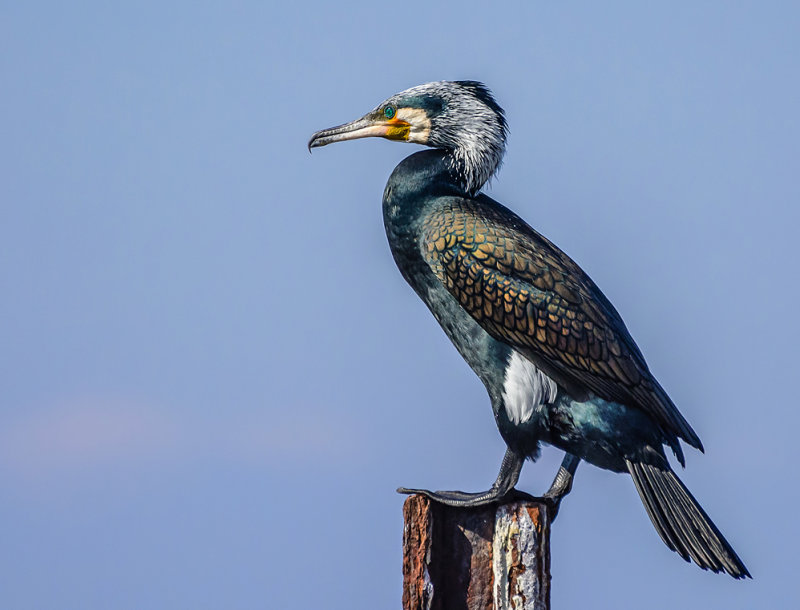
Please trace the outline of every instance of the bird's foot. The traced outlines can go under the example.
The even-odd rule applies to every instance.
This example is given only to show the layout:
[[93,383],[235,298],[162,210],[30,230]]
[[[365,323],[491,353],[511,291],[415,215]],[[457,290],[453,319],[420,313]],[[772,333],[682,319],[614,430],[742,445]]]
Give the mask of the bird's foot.
[[512,488],[505,493],[500,489],[492,489],[482,492],[476,492],[472,493],[454,490],[450,491],[434,491],[423,489],[413,489],[401,487],[397,489],[398,493],[409,495],[416,494],[423,495],[434,501],[450,506],[461,507],[477,507],[495,503],[502,503],[518,501],[541,501],[543,498],[537,498],[525,492]]
[[455,507],[476,507],[498,502],[535,499],[534,497],[514,489],[524,461],[524,455],[516,453],[509,448],[505,453],[497,479],[488,491],[473,493],[458,491],[433,491],[422,489],[399,488],[397,491],[402,494],[421,494],[436,502]]
[[580,460],[571,454],[567,454],[564,459],[560,468],[549,490],[544,494],[543,499],[549,504],[550,508],[551,522],[554,521],[558,513],[562,499],[571,492],[575,471]]
[[568,493],[568,491],[563,493],[552,493],[549,491],[542,496],[542,500],[548,505],[550,518],[551,523],[554,522],[558,514],[561,502]]

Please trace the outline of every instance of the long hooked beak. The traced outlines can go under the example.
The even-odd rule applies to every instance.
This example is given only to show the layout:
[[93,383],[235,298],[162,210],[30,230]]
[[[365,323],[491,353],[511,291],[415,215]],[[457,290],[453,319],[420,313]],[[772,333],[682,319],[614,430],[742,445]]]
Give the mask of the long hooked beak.
[[371,114],[370,114],[351,122],[335,127],[319,131],[312,135],[308,143],[309,152],[314,148],[321,147],[335,142],[370,137],[383,137],[394,140],[408,140],[411,125],[407,122],[396,118],[390,119],[378,118]]

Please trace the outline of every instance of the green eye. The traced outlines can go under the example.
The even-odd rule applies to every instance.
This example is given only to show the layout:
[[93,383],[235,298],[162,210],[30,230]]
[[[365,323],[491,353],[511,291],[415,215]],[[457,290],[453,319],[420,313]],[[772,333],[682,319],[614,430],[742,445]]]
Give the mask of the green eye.
[[386,106],[384,110],[384,114],[387,119],[393,119],[396,113],[396,109],[392,106]]

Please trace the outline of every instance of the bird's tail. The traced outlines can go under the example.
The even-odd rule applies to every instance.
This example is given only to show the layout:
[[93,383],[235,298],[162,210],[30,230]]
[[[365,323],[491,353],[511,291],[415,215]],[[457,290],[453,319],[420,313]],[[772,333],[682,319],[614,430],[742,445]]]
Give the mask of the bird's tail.
[[652,522],[662,539],[670,549],[675,551],[687,561],[692,560],[700,567],[715,572],[725,571],[736,579],[751,577],[747,569],[730,545],[684,485],[669,467],[663,468],[646,463],[626,461],[628,469]]

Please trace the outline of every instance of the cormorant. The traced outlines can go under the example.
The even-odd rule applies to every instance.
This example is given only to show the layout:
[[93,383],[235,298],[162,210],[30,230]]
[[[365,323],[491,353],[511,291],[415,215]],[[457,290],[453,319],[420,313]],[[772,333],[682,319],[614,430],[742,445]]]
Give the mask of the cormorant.
[[510,210],[479,191],[499,168],[505,151],[507,128],[504,112],[485,85],[472,81],[441,81],[414,87],[392,96],[356,121],[314,133],[308,144],[309,149],[341,141],[375,136],[432,147],[409,156],[394,169],[383,194],[384,222],[393,257],[403,276],[430,310],[456,348],[487,388],[499,432],[508,446],[497,479],[488,491],[475,493],[400,488],[400,493],[421,493],[438,502],[456,506],[476,506],[507,498],[514,490],[525,458],[536,459],[542,441],[567,452],[547,497],[556,505],[571,488],[574,472],[581,459],[607,470],[629,473],[652,522],[667,547],[703,568],[741,578],[750,576],[744,564],[669,465],[663,446],[668,446],[683,466],[684,459],[679,439],[702,451],[700,439],[653,376],[618,312],[587,274],[569,257]]

